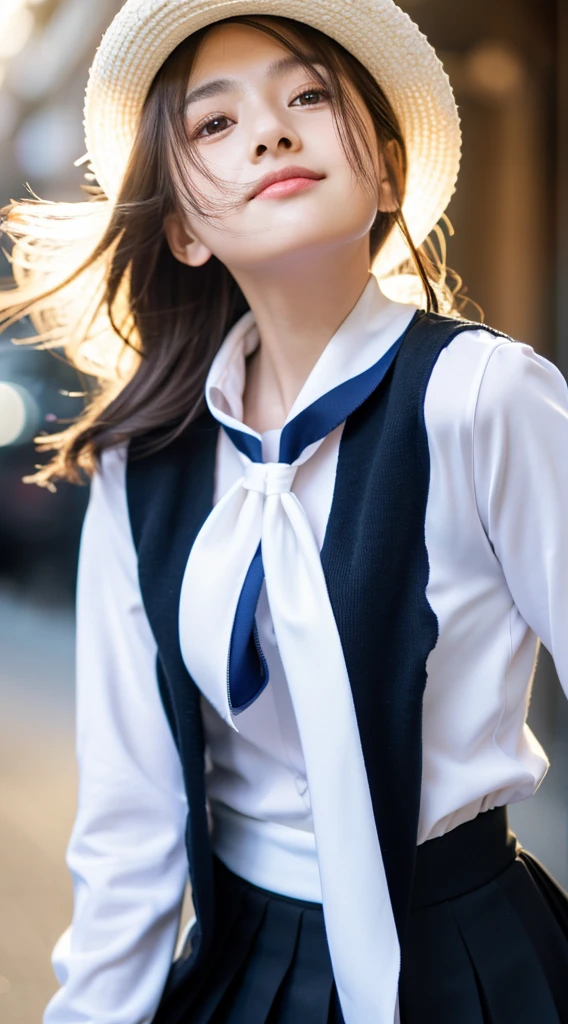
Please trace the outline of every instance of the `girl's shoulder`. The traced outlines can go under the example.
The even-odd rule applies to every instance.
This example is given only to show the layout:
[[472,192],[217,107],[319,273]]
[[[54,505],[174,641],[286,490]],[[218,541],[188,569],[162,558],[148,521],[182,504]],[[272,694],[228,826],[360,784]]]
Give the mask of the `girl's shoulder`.
[[529,344],[499,333],[482,324],[471,324],[468,328],[457,333],[441,352],[433,369],[427,390],[425,409],[433,428],[452,430],[461,429],[473,432],[474,428],[494,425],[505,420],[513,422],[522,417],[538,417],[547,403],[554,402],[568,414],[568,400],[566,380],[553,362],[538,352]]

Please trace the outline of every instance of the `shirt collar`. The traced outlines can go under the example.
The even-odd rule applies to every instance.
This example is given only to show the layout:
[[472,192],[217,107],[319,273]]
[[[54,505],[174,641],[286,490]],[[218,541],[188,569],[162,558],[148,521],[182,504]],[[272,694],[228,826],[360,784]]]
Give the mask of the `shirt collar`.
[[[331,389],[366,370],[380,359],[405,330],[418,307],[394,302],[383,294],[375,278],[372,274],[358,301],[327,344],[303,385],[286,418],[286,423]],[[211,365],[205,384],[205,396],[210,412],[219,421],[261,438],[260,434],[243,424],[243,396],[246,377],[245,359],[259,345],[259,335],[252,311],[248,311],[233,327],[223,341]]]

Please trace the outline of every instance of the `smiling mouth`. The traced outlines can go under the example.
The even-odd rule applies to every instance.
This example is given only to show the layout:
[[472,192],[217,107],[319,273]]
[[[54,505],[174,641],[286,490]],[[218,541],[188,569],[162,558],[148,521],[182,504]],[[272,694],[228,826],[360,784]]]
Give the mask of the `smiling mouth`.
[[255,198],[278,198],[287,196],[300,191],[304,191],[316,185],[321,179],[301,177],[293,177],[270,184],[256,194]]
[[249,200],[259,197],[266,198],[280,198],[310,188],[326,176],[301,166],[290,166],[267,174],[257,181],[249,194]]

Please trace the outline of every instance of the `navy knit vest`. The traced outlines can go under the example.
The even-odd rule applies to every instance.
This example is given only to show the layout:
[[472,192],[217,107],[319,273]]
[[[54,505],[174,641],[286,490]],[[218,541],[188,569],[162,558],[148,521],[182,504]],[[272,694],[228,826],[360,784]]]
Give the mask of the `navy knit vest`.
[[[332,503],[321,555],[323,568],[349,674],[378,833],[397,929],[402,943],[412,888],[421,790],[422,710],[427,658],[438,640],[438,622],[425,596],[429,570],[425,538],[425,518],[429,484],[429,451],[424,416],[424,399],[430,375],[440,352],[458,333],[481,325],[420,312],[412,320],[394,362],[381,384],[346,421],[341,440]],[[137,550],[142,598],[157,644],[157,682],[183,767],[189,807],[186,841],[196,920],[187,949],[172,967],[161,1006],[175,1002],[175,992],[206,955],[210,945],[214,912],[212,861],[207,822],[204,773],[204,742],[199,693],[183,662],[177,628],[182,579],[192,544],[212,508],[216,454],[219,425],[207,410],[173,442],[153,455],[138,459],[134,442],[129,445],[127,472],[127,497],[133,537]]]

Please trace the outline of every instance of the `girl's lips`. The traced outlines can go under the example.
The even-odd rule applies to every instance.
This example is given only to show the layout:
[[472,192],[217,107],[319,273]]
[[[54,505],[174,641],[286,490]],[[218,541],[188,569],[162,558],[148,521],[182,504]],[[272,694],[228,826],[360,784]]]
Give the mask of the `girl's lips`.
[[300,177],[294,177],[270,184],[256,195],[255,198],[275,198],[284,197],[299,191],[305,190],[317,184],[323,179]]

